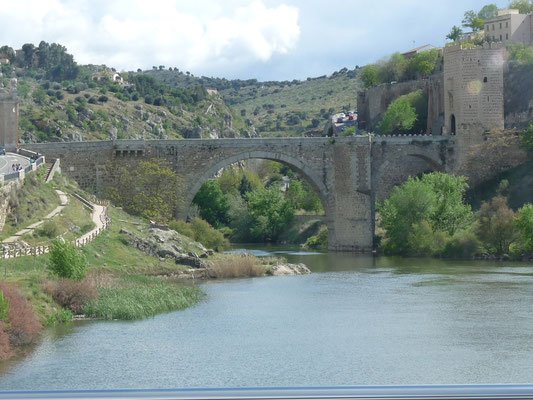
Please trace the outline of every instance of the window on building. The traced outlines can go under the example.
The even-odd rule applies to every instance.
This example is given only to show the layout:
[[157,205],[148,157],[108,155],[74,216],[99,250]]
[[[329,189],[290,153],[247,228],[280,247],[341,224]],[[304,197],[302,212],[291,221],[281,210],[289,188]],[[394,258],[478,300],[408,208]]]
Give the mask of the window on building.
[[502,23],[500,23],[499,26],[500,29],[502,29]]
[[504,40],[503,39],[501,33],[500,36],[500,41]]
[[509,38],[509,36],[507,32],[506,34],[506,40],[510,39]]
[[508,21],[506,21],[505,26],[507,29],[508,27]]
[[495,28],[495,26],[493,23],[492,25],[492,29],[494,32]]
[[483,81],[485,84],[488,80],[487,77],[484,77]]

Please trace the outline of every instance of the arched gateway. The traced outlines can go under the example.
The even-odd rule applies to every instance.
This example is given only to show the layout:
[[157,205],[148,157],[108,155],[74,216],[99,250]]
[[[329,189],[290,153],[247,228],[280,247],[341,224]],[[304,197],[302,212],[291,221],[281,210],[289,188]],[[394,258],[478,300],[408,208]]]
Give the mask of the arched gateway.
[[[370,251],[373,245],[374,223],[374,207],[376,192],[387,194],[379,186],[388,187],[402,182],[406,177],[419,169],[400,161],[411,155],[445,169],[445,160],[441,159],[447,137],[415,137],[373,138],[369,136],[336,138],[217,139],[213,140],[123,140],[96,142],[80,142],[33,144],[25,146],[50,158],[60,158],[62,170],[71,176],[83,187],[89,187],[101,194],[105,193],[106,185],[113,184],[113,169],[108,166],[131,166],[144,159],[155,157],[165,158],[184,179],[183,207],[178,212],[178,218],[186,218],[192,200],[204,182],[212,177],[221,169],[236,162],[249,159],[267,159],[287,164],[308,180],[319,196],[325,209],[328,232],[329,249],[336,251]],[[381,165],[395,165],[394,171],[390,168],[380,168]]]

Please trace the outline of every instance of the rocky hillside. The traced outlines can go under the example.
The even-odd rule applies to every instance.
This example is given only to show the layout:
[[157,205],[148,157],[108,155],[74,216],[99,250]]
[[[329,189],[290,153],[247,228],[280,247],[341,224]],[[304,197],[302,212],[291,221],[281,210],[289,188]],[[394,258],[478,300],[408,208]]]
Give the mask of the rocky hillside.
[[66,141],[124,139],[150,139],[197,138],[202,137],[211,138],[239,136],[239,132],[243,126],[242,118],[235,119],[231,111],[219,96],[207,96],[192,104],[164,105],[148,104],[144,98],[126,99],[116,88],[117,84],[109,87],[102,83],[89,85],[79,82],[73,85],[68,82],[56,83],[23,76],[18,83],[20,102],[20,135],[24,141],[36,142],[45,141]]

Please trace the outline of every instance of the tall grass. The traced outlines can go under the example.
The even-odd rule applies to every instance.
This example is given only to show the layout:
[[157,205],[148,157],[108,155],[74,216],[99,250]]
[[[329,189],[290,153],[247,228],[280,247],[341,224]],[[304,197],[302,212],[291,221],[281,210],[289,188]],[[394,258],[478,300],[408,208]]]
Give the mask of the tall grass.
[[235,254],[231,255],[228,255],[213,262],[213,264],[209,269],[209,276],[212,278],[235,278],[242,277],[263,276],[265,272],[265,269],[258,258],[250,254]]
[[197,287],[180,286],[172,282],[151,279],[147,285],[137,285],[118,288],[109,288],[100,290],[98,300],[90,302],[85,306],[84,311],[87,316],[111,320],[112,319],[131,320],[145,318],[161,313],[185,309],[197,303],[202,293]]

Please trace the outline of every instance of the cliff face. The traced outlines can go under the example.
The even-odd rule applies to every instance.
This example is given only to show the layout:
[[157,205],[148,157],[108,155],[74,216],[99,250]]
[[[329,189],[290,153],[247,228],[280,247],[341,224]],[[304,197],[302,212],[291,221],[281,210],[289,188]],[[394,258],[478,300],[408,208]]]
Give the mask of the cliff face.
[[505,128],[514,128],[523,129],[529,126],[530,123],[533,123],[533,65],[522,66],[510,65],[504,75],[504,102]]

